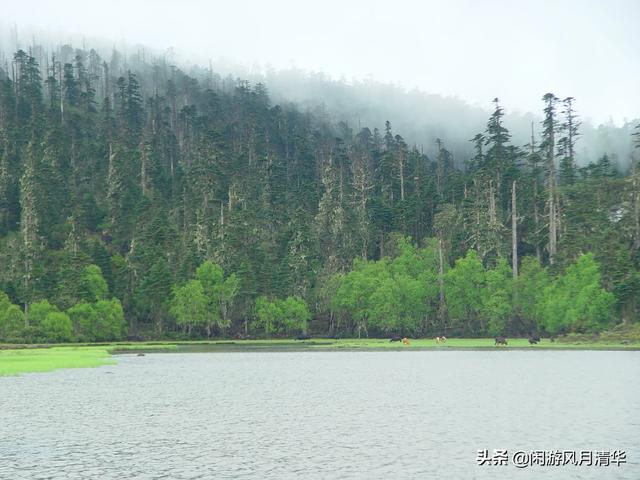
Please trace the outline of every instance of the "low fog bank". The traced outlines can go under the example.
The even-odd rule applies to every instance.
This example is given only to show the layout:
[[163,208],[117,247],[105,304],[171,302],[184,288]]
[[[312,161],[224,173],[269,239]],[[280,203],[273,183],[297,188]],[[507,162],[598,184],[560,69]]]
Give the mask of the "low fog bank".
[[[345,121],[351,128],[368,127],[383,130],[385,121],[390,121],[394,132],[403,136],[409,145],[415,145],[429,155],[436,154],[435,138],[443,139],[459,164],[473,155],[470,139],[476,134],[485,130],[492,106],[492,98],[487,100],[487,108],[472,105],[460,98],[427,93],[416,89],[408,90],[396,85],[381,83],[371,79],[350,81],[343,79],[336,79],[326,74],[294,69],[277,71],[269,68],[263,70],[258,67],[251,69],[225,61],[212,63],[214,71],[224,76],[239,76],[253,83],[264,82],[274,103],[294,102],[302,110],[324,111],[328,119],[334,123]],[[581,118],[580,137],[577,144],[576,158],[579,166],[583,166],[607,154],[623,170],[627,169],[633,153],[632,135],[634,127],[640,122],[640,111],[639,118],[619,126],[612,121],[603,125],[595,125]],[[541,129],[543,103],[541,98],[548,91],[543,89],[530,94],[540,98],[540,112],[514,112],[512,106],[502,103],[505,113],[505,125],[511,133],[513,145],[523,146],[531,142],[532,123],[536,143]],[[190,70],[193,75],[202,78],[206,75],[206,69],[193,65]],[[552,92],[561,99],[570,96],[572,92]],[[580,99],[576,98],[575,108],[580,116]]]
[[[0,24],[0,69],[11,72],[11,57],[18,48],[26,50],[39,59],[44,79],[48,55],[54,51],[62,61],[73,61],[74,49],[81,49],[86,54],[93,48],[110,64],[119,65],[120,73],[152,69],[154,64],[175,65],[207,86],[223,89],[234,88],[240,78],[254,84],[264,82],[273,104],[293,104],[303,111],[309,110],[323,115],[330,124],[345,122],[354,130],[364,127],[383,129],[387,120],[391,123],[394,133],[402,136],[406,142],[433,157],[436,151],[435,138],[441,138],[459,166],[473,155],[470,139],[476,134],[484,131],[492,108],[492,98],[488,98],[485,107],[470,104],[461,98],[432,94],[416,89],[408,90],[400,86],[378,82],[374,79],[356,80],[337,79],[323,73],[309,72],[299,69],[277,70],[259,65],[249,68],[228,59],[219,59],[206,66],[189,61],[196,56],[170,49],[162,51],[144,46],[130,45],[123,41],[118,42],[67,34],[63,35],[39,30],[21,30],[20,37],[15,28]],[[595,125],[584,119],[581,127],[576,150],[578,166],[583,166],[607,154],[623,170],[627,169],[633,154],[631,133],[640,120],[640,111],[637,119],[619,126],[612,121],[604,125]],[[540,99],[540,111],[523,113],[516,111],[514,106],[500,102],[506,113],[505,126],[510,130],[513,145],[522,146],[531,142],[532,124],[536,143],[541,129],[542,95],[548,91],[542,85],[540,91],[527,93]],[[572,96],[572,92],[552,92],[560,98]],[[580,116],[580,98],[576,98],[575,107]],[[501,97],[498,86],[495,95]]]

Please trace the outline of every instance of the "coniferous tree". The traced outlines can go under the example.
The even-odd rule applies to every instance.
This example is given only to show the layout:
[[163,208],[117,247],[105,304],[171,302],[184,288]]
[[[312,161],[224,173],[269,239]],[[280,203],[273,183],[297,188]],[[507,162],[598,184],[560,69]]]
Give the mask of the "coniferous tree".
[[[513,144],[502,104],[496,102],[485,131],[473,137],[474,156],[454,162],[455,141],[443,134],[436,142],[432,159],[385,123],[382,133],[373,127],[354,130],[345,121],[335,124],[327,111],[301,111],[289,104],[271,105],[266,86],[195,72],[191,76],[160,58],[152,64],[114,52],[105,60],[95,51],[63,46],[53,51],[42,70],[35,59],[47,58],[36,48],[15,53],[8,73],[0,70],[0,262],[0,285],[13,303],[34,304],[45,298],[52,303],[24,334],[34,338],[68,339],[66,314],[77,338],[114,338],[127,332],[118,329],[119,307],[133,336],[176,335],[183,327],[193,335],[247,333],[260,295],[290,316],[273,324],[272,335],[299,332],[302,302],[309,305],[309,331],[367,335],[400,332],[418,334],[454,331],[467,334],[518,333],[546,326],[529,284],[546,275],[552,284],[586,252],[591,252],[601,271],[600,284],[616,296],[615,317],[634,322],[640,288],[640,192],[636,161],[627,173],[623,160],[606,151],[593,163],[577,168],[576,142],[580,126],[571,96],[561,102],[550,94],[544,96],[545,112],[540,141],[533,135],[524,150]],[[184,311],[171,313],[173,285],[184,288],[205,260],[212,260],[238,280],[234,301],[221,305],[219,316],[187,319]],[[96,264],[118,306],[107,297],[95,301],[86,296],[81,279],[85,268]],[[447,290],[447,279],[463,283],[467,266],[481,293],[477,306]],[[569,321],[567,329],[587,330],[609,324],[598,320],[597,325]],[[513,289],[504,279],[509,255],[512,260]],[[114,330],[98,321],[98,310],[116,326]],[[199,301],[196,286],[182,296]],[[466,259],[457,274],[450,274],[459,259]],[[428,253],[410,253],[414,242]],[[413,264],[425,269],[421,278]]]
[[561,185],[571,185],[575,182],[576,178],[575,145],[579,135],[578,130],[581,122],[579,121],[574,109],[573,104],[575,100],[573,97],[568,97],[562,100],[564,120],[561,126],[562,137],[558,141],[558,153],[560,157],[559,180]]
[[548,231],[548,252],[550,264],[554,265],[557,252],[558,230],[557,226],[558,220],[558,210],[557,206],[558,202],[556,170],[555,157],[556,159],[556,135],[558,127],[558,122],[556,116],[557,103],[558,99],[553,93],[548,93],[543,96],[543,101],[545,102],[542,138],[540,149],[544,152],[546,167]]
[[36,264],[39,260],[42,248],[42,243],[39,228],[39,220],[37,199],[36,160],[38,153],[36,147],[30,143],[23,175],[20,180],[20,196],[21,214],[20,223],[22,242],[23,271],[22,276],[22,292],[21,296],[25,312],[25,321],[28,326],[29,319],[28,312],[29,303],[33,300],[34,292],[34,285]]

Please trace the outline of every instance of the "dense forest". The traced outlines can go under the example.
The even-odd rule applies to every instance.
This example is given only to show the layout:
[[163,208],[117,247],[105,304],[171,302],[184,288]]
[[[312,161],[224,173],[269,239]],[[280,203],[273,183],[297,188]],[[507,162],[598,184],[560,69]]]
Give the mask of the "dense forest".
[[[290,104],[272,105],[265,84],[220,78],[211,72],[195,77],[161,59],[127,58],[115,51],[106,59],[97,52],[64,46],[47,55],[41,49],[19,50],[0,71],[0,338],[9,341],[55,341],[228,336],[328,335],[332,336],[433,335],[523,335],[529,333],[595,332],[638,320],[640,292],[640,173],[635,160],[622,172],[608,155],[579,168],[575,157],[581,134],[575,98],[541,95],[542,123],[532,123],[528,145],[514,145],[498,98],[484,130],[470,139],[475,155],[455,159],[443,137],[436,140],[432,156],[407,143],[388,121],[381,130],[327,121],[326,117]],[[629,142],[640,148],[640,125]]]

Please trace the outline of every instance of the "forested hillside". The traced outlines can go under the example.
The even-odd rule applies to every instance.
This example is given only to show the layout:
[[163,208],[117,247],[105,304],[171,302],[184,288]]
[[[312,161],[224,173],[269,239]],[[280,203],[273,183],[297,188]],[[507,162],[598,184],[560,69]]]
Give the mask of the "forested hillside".
[[6,340],[106,340],[124,337],[290,335],[308,331],[321,335],[451,334],[455,335],[518,334],[537,332],[599,331],[623,322],[637,322],[640,293],[640,174],[632,161],[629,171],[620,171],[607,155],[581,168],[575,164],[581,129],[575,98],[537,93],[544,122],[532,125],[529,144],[513,145],[499,100],[483,131],[470,140],[476,154],[468,158],[453,158],[445,138],[436,139],[433,157],[407,143],[388,121],[383,130],[328,123],[323,116],[270,102],[266,85],[209,77],[193,78],[162,60],[126,59],[115,50],[109,58],[65,45],[52,54],[19,51],[0,73],[0,291],[0,337]]

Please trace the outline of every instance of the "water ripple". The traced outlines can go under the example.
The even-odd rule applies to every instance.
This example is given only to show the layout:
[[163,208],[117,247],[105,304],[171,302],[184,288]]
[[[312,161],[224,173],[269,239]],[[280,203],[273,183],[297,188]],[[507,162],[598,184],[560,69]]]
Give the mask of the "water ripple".
[[[96,368],[0,378],[0,480],[37,479],[171,479],[420,479],[433,478],[524,479],[550,475],[554,478],[640,478],[639,422],[640,414],[640,352],[525,352],[254,352],[127,355],[119,357],[119,364]],[[474,460],[478,448],[626,450],[629,463],[619,468],[480,468]]]

